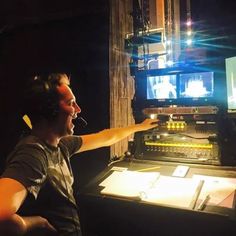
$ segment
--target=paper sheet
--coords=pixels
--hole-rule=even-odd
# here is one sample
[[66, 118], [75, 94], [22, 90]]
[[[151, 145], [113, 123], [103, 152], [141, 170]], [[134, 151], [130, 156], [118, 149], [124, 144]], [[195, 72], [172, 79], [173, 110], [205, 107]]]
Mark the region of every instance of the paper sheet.
[[200, 180], [204, 180], [204, 184], [201, 193], [199, 197], [199, 200], [203, 200], [209, 194], [210, 198], [208, 202], [208, 205], [215, 205], [225, 207], [232, 208], [234, 203], [234, 196], [236, 188], [236, 178], [217, 177], [211, 176], [198, 175], [194, 175], [192, 179]]
[[155, 182], [159, 178], [160, 174], [159, 172], [148, 172], [126, 171], [121, 171], [123, 172], [114, 171], [112, 174], [101, 183], [98, 185], [106, 187], [101, 191], [102, 194], [106, 194], [119, 196], [132, 197], [140, 197], [140, 195], [144, 191], [145, 191], [152, 186]]
[[142, 199], [143, 201], [147, 201], [147, 202], [167, 205], [184, 208], [189, 208], [193, 200], [199, 184], [199, 181], [188, 178], [183, 178], [167, 176], [160, 176], [154, 188], [150, 189], [147, 193], [146, 198]]

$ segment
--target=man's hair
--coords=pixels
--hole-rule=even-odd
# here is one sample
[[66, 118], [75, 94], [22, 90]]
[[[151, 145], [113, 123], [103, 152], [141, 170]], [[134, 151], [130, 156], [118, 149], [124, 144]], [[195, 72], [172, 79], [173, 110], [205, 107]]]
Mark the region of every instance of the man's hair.
[[69, 85], [70, 83], [68, 76], [66, 74], [58, 73], [54, 73], [46, 75], [37, 75], [31, 78], [26, 86], [24, 97], [22, 105], [22, 112], [27, 115], [28, 115], [31, 121], [32, 125], [43, 120], [47, 120], [47, 121], [51, 122], [57, 117], [59, 110], [59, 104], [60, 96], [56, 88], [62, 84], [66, 84]]

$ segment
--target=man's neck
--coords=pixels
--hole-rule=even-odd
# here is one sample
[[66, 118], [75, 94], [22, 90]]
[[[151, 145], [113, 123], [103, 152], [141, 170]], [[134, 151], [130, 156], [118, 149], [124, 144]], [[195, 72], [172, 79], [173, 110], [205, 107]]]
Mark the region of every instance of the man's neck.
[[35, 127], [33, 127], [31, 134], [39, 138], [48, 144], [52, 146], [58, 147], [57, 146], [58, 144], [60, 139], [55, 133], [51, 127], [43, 125], [38, 125]]

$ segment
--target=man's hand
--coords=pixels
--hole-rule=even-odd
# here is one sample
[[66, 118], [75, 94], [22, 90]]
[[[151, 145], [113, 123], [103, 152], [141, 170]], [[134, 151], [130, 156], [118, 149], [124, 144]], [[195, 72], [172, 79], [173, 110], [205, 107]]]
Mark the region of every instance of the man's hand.
[[16, 214], [13, 215], [13, 216], [8, 219], [1, 222], [0, 227], [0, 235], [17, 236], [53, 236], [57, 235], [57, 231], [56, 230], [48, 221], [48, 220], [40, 216], [38, 216], [22, 217]]
[[142, 123], [135, 125], [138, 127], [139, 131], [144, 131], [149, 129], [154, 128], [158, 126], [158, 121], [160, 120], [156, 119], [152, 119], [149, 118], [145, 119]]
[[25, 223], [27, 230], [25, 236], [27, 235], [28, 236], [52, 236], [57, 235], [57, 231], [56, 230], [48, 221], [48, 220], [40, 216], [33, 216], [29, 217], [22, 217]]

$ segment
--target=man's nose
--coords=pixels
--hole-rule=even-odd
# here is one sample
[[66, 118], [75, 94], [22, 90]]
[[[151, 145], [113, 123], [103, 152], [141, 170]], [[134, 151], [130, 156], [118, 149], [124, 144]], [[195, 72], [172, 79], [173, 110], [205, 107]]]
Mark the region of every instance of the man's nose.
[[81, 111], [81, 110], [80, 106], [76, 103], [75, 105], [75, 109], [76, 113], [80, 113]]

